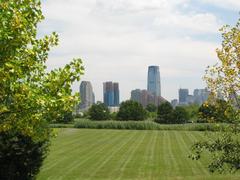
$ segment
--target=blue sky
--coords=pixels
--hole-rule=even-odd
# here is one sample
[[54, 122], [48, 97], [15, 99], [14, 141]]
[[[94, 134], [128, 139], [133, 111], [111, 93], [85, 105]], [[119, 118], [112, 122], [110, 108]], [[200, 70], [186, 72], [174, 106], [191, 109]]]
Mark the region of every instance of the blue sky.
[[[39, 36], [56, 31], [60, 37], [60, 45], [51, 51], [47, 65], [49, 69], [60, 67], [67, 63], [72, 59], [76, 57], [82, 58], [86, 70], [82, 80], [91, 80], [97, 100], [102, 100], [102, 83], [106, 81], [114, 81], [119, 82], [121, 100], [129, 99], [131, 90], [138, 88], [142, 89], [146, 89], [147, 83], [147, 69], [149, 65], [159, 65], [161, 73], [162, 96], [169, 100], [177, 98], [179, 88], [189, 88], [191, 92], [195, 88], [203, 88], [206, 86], [202, 79], [206, 66], [216, 63], [217, 59], [215, 51], [221, 44], [221, 35], [218, 30], [222, 26], [226, 24], [234, 25], [239, 17], [240, 5], [240, 0], [60, 0], [56, 1], [50, 0], [43, 0], [42, 4], [45, 20], [39, 26]], [[80, 82], [73, 84], [73, 90], [78, 91]]]

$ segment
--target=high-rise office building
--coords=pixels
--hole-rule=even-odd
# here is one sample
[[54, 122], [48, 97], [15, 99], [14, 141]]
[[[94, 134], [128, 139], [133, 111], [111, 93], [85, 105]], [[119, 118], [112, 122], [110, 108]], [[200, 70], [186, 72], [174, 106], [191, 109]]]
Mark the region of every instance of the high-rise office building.
[[119, 97], [120, 99], [119, 94], [119, 84], [117, 83], [113, 83], [114, 98], [114, 106], [119, 106]]
[[187, 99], [189, 94], [189, 90], [187, 89], [179, 89], [179, 104], [182, 105], [186, 105], [187, 103]]
[[120, 99], [119, 94], [120, 94], [119, 91], [119, 84], [117, 83], [110, 82], [106, 82], [104, 83], [103, 84], [103, 89], [104, 103], [105, 105], [110, 107], [119, 106], [119, 97]]
[[80, 109], [85, 110], [87, 110], [90, 106], [91, 108], [91, 105], [95, 103], [95, 97], [93, 92], [93, 88], [92, 87], [91, 82], [87, 81], [82, 81], [80, 87], [80, 96], [81, 98]]
[[136, 90], [132, 90], [131, 93], [131, 100], [141, 103], [141, 90], [139, 89], [134, 89]]
[[194, 99], [194, 103], [201, 105], [202, 104], [207, 100], [210, 93], [210, 91], [206, 88], [204, 89], [195, 89], [193, 93]]
[[160, 73], [159, 66], [149, 66], [148, 69], [148, 77], [147, 88], [148, 92], [152, 93], [155, 96], [161, 96], [161, 90]]
[[166, 102], [166, 100], [160, 96], [156, 96], [149, 92], [150, 91], [137, 89], [136, 90], [132, 90], [131, 93], [131, 100], [138, 102], [144, 107], [145, 107], [149, 104], [155, 104], [157, 106], [164, 102]]

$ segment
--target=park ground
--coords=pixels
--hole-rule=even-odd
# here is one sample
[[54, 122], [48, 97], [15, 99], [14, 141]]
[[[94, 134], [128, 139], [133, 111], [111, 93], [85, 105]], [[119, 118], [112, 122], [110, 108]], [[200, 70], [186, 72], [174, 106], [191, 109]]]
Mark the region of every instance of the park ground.
[[56, 129], [58, 132], [58, 136], [52, 140], [50, 151], [36, 180], [78, 180], [92, 179], [113, 180], [117, 179], [130, 180], [145, 180], [180, 179], [219, 180], [234, 180], [240, 179], [240, 174], [227, 174], [221, 175], [217, 173], [211, 174], [207, 168], [210, 156], [206, 154], [200, 161], [194, 161], [189, 158], [191, 145], [195, 142], [206, 138], [203, 132], [193, 131], [168, 131], [140, 130], [109, 130], [77, 129], [67, 128], [65, 129]]

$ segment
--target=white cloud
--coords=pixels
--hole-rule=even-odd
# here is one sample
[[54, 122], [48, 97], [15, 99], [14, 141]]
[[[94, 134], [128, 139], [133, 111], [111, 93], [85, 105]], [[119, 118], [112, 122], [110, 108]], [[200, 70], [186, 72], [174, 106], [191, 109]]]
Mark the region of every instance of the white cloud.
[[198, 33], [216, 33], [219, 28], [220, 24], [217, 19], [213, 14], [207, 13], [200, 13], [198, 14], [193, 14], [187, 15], [181, 14], [175, 15], [177, 14], [170, 14], [166, 17], [160, 17], [156, 18], [155, 23], [155, 25], [160, 26], [170, 26], [170, 27], [182, 29], [194, 32], [195, 34]]
[[238, 11], [240, 10], [240, 1], [238, 0], [201, 0], [201, 2], [202, 2], [214, 5], [222, 8], [227, 9]]
[[[213, 42], [202, 41], [194, 36], [209, 34], [214, 35], [220, 23], [214, 15], [210, 13], [199, 13], [195, 12], [183, 13], [177, 8], [180, 6], [188, 7], [188, 0], [89, 0], [64, 0], [52, 1], [48, 0], [43, 2], [43, 9], [46, 19], [39, 28], [42, 33], [47, 33], [54, 30], [60, 33], [60, 46], [54, 49], [51, 53], [48, 64], [49, 68], [61, 66], [70, 60], [75, 57], [81, 57], [84, 61], [86, 72], [83, 78], [92, 81], [96, 94], [97, 99], [102, 100], [102, 82], [109, 80], [115, 81], [119, 81], [121, 89], [121, 95], [122, 99], [128, 98], [132, 89], [137, 88], [146, 88], [146, 84], [147, 66], [153, 64], [159, 65], [161, 69], [161, 74], [163, 78], [163, 95], [169, 99], [176, 97], [179, 86], [179, 78], [191, 78], [202, 87], [201, 77], [206, 66], [213, 63], [216, 57], [214, 51], [217, 45]], [[192, 89], [194, 84], [190, 81], [185, 85]], [[74, 89], [78, 90], [78, 84], [75, 84]], [[175, 88], [175, 94], [172, 89]]]

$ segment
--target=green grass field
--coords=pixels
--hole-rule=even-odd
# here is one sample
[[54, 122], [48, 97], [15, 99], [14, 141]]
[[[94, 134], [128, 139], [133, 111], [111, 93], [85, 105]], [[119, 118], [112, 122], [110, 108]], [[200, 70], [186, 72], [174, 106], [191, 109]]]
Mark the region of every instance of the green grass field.
[[187, 157], [190, 153], [189, 149], [192, 143], [204, 137], [203, 133], [195, 131], [148, 131], [126, 130], [100, 130], [78, 129], [61, 129], [57, 138], [53, 140], [50, 153], [45, 161], [37, 180], [63, 180], [86, 179], [113, 179], [137, 179], [135, 180], [147, 179], [151, 180], [156, 179], [197, 179], [201, 180], [210, 179], [240, 179], [240, 174], [230, 175], [221, 175], [208, 173], [207, 164], [209, 157], [205, 156], [201, 161], [193, 161]]

